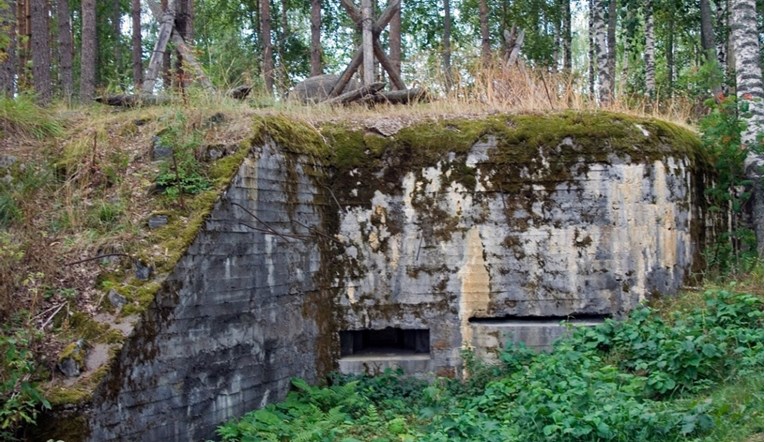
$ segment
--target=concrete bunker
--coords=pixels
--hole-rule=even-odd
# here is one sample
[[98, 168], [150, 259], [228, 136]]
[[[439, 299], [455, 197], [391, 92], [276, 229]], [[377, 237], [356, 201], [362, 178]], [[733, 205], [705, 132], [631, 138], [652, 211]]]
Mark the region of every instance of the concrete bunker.
[[[467, 347], [488, 358], [507, 340], [517, 339], [542, 348], [567, 329], [557, 319], [575, 317], [582, 326], [606, 317], [619, 317], [655, 292], [671, 293], [679, 289], [697, 264], [708, 229], [703, 194], [706, 167], [695, 136], [665, 122], [619, 115], [569, 112], [557, 115], [496, 115], [474, 120], [429, 121], [382, 132], [328, 124], [317, 129], [279, 116], [264, 118], [235, 177], [219, 198], [184, 255], [159, 284], [156, 296], [113, 361], [87, 407], [89, 440], [202, 440], [213, 437], [217, 424], [285, 397], [293, 376], [318, 384], [333, 370], [358, 374], [398, 366], [408, 373], [458, 377], [462, 372], [461, 350]], [[252, 229], [254, 215], [269, 228]]]

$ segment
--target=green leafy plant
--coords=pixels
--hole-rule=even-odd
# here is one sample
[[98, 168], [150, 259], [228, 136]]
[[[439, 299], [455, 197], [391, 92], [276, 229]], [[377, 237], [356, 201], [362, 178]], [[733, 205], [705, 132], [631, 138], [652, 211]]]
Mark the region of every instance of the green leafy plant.
[[177, 113], [175, 122], [168, 127], [159, 137], [159, 144], [171, 148], [171, 157], [161, 164], [159, 174], [155, 180], [157, 187], [162, 190], [164, 194], [174, 199], [179, 197], [183, 194], [197, 194], [210, 188], [211, 184], [209, 180], [205, 175], [202, 166], [197, 159], [195, 153], [201, 142], [199, 131], [195, 130], [189, 130], [186, 126], [186, 117], [181, 113]]
[[[724, 97], [720, 96], [705, 102], [710, 108], [710, 113], [698, 122], [701, 133], [702, 146], [712, 159], [717, 173], [714, 183], [706, 188], [705, 192], [711, 204], [711, 210], [720, 214], [721, 221], [726, 225], [724, 230], [715, 243], [704, 252], [708, 266], [723, 275], [739, 270], [747, 272], [757, 256], [755, 234], [741, 222], [742, 208], [752, 195], [747, 190], [751, 183], [745, 178], [744, 161], [748, 153], [748, 148], [742, 145], [740, 135], [747, 123], [739, 116], [746, 109], [739, 109], [735, 96]], [[728, 221], [727, 213], [732, 213], [733, 217]]]
[[[428, 385], [390, 370], [376, 376], [335, 376], [331, 387], [313, 387], [295, 379], [294, 389], [283, 403], [270, 405], [219, 427], [218, 434], [226, 441], [264, 440], [273, 441], [464, 441], [633, 441], [730, 440], [732, 433], [746, 436], [762, 431], [763, 396], [753, 388], [740, 397], [744, 385], [762, 385], [763, 349], [762, 298], [725, 290], [709, 290], [700, 306], [662, 315], [647, 307], [639, 307], [624, 322], [608, 321], [597, 327], [578, 327], [571, 336], [558, 342], [552, 352], [537, 354], [522, 346], [510, 346], [501, 353], [499, 366], [481, 363], [470, 352], [464, 353], [465, 367], [472, 377], [465, 380], [438, 379]], [[746, 427], [724, 424], [730, 420]]]
[[3, 357], [0, 363], [0, 440], [15, 440], [15, 433], [21, 425], [34, 423], [40, 408], [50, 408], [49, 402], [45, 399], [35, 383], [31, 381], [35, 368], [33, 357], [29, 349], [31, 338], [22, 328], [8, 335], [0, 334], [0, 353]]

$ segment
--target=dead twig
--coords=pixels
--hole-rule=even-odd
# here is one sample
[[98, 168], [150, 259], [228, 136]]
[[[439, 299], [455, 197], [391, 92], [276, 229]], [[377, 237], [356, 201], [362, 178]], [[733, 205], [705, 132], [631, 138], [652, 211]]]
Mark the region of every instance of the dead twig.
[[40, 328], [41, 331], [45, 329], [45, 328], [55, 317], [68, 303], [69, 302], [63, 302], [53, 313], [53, 314], [49, 316], [47, 320], [44, 322]]

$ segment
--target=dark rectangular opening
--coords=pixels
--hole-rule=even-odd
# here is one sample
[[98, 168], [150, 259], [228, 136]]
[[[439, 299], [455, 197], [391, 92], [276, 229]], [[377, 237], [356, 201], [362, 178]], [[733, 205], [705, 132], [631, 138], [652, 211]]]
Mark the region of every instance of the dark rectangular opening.
[[611, 314], [579, 314], [577, 313], [565, 316], [513, 316], [491, 317], [473, 317], [469, 318], [469, 323], [486, 324], [493, 324], [506, 322], [519, 323], [537, 323], [541, 322], [550, 323], [558, 323], [562, 321], [568, 321], [577, 322], [579, 321], [586, 322], [590, 321], [595, 322], [601, 322], [611, 318]]
[[401, 354], [421, 354], [430, 352], [430, 338], [428, 329], [404, 329], [388, 327], [380, 330], [352, 330], [340, 332], [341, 356], [346, 356], [362, 354], [392, 353]]

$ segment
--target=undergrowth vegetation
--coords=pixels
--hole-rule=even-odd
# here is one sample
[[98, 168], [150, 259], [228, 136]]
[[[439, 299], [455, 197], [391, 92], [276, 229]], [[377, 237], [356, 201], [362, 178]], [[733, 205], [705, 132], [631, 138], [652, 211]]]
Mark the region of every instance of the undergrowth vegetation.
[[[218, 434], [225, 441], [371, 441], [382, 442], [405, 441], [677, 441], [681, 440], [726, 441], [741, 440], [762, 430], [763, 408], [763, 298], [723, 288], [685, 295], [672, 311], [661, 314], [647, 305], [634, 310], [626, 321], [607, 320], [601, 326], [576, 328], [571, 337], [560, 340], [550, 353], [535, 353], [520, 345], [502, 350], [499, 365], [486, 365], [467, 357], [468, 380], [439, 379], [429, 384], [389, 371], [380, 376], [336, 376], [330, 387], [314, 387], [296, 379], [285, 401], [265, 407], [219, 427]], [[689, 302], [696, 307], [683, 309]]]

